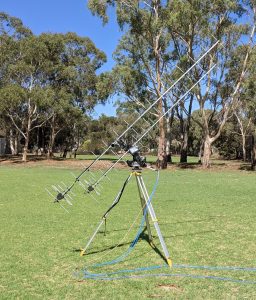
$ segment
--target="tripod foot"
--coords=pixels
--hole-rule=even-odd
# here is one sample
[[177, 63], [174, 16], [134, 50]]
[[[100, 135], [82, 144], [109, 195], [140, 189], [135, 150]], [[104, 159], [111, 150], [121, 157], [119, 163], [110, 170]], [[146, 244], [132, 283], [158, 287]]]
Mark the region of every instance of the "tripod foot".
[[172, 260], [170, 258], [166, 258], [168, 264], [171, 269], [172, 267]]
[[80, 249], [80, 256], [86, 255], [85, 254], [85, 249]]

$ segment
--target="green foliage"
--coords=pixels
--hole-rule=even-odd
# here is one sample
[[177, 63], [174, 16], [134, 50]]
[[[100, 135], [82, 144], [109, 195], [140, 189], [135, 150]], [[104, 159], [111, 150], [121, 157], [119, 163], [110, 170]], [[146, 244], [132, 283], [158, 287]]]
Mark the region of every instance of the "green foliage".
[[240, 159], [242, 158], [242, 154], [241, 135], [238, 126], [237, 121], [234, 117], [227, 122], [220, 137], [216, 142], [215, 145], [218, 149], [220, 156], [227, 159]]
[[24, 37], [27, 37], [32, 35], [32, 31], [28, 28], [24, 26], [21, 20], [15, 17], [13, 17], [4, 12], [0, 12], [0, 35], [3, 37], [7, 37], [12, 36], [15, 40], [18, 39], [18, 40]]
[[250, 56], [249, 66], [247, 72], [246, 78], [245, 78], [241, 97], [245, 107], [247, 107], [246, 111], [247, 115], [247, 117], [251, 117], [253, 121], [254, 124], [256, 124], [256, 48], [254, 47]]
[[107, 5], [114, 5], [114, 0], [104, 0], [100, 1], [96, 0], [89, 0], [88, 2], [88, 6], [94, 15], [99, 15], [102, 19], [104, 24], [108, 22], [107, 9]]
[[66, 138], [60, 137], [70, 147], [75, 144], [79, 144], [81, 139], [87, 128], [84, 124], [87, 120], [84, 114], [92, 110], [98, 102], [104, 103], [113, 92], [112, 79], [109, 73], [97, 74], [102, 65], [106, 62], [106, 55], [96, 47], [89, 38], [81, 37], [74, 33], [56, 34], [44, 33], [36, 37], [29, 30], [25, 28], [20, 20], [1, 13], [0, 18], [0, 54], [0, 72], [1, 76], [0, 87], [0, 110], [2, 118], [11, 120], [15, 127], [28, 143], [31, 131], [36, 127], [47, 126], [49, 150], [51, 152], [57, 134], [62, 130], [66, 133]]
[[[241, 43], [250, 31], [245, 14], [252, 13], [253, 1], [224, 0], [186, 1], [176, 0], [170, 1], [152, 0], [148, 1], [130, 0], [88, 0], [88, 6], [93, 14], [98, 16], [106, 23], [110, 12], [115, 11], [118, 24], [124, 33], [114, 54], [116, 64], [112, 71], [100, 73], [100, 69], [106, 60], [105, 54], [97, 48], [91, 40], [73, 33], [59, 34], [46, 33], [36, 36], [18, 19], [0, 12], [0, 111], [1, 127], [5, 127], [7, 132], [12, 126], [10, 119], [22, 135], [28, 138], [29, 133], [36, 127], [44, 126], [46, 144], [52, 149], [57, 138], [57, 143], [69, 148], [73, 145], [81, 145], [85, 140], [84, 149], [98, 151], [103, 148], [102, 139], [109, 143], [115, 139], [112, 129], [121, 134], [125, 127], [121, 123], [125, 119], [129, 124], [176, 79], [193, 64], [201, 48], [207, 49], [214, 41], [213, 35], [222, 41], [225, 47], [216, 48], [216, 59], [205, 58], [202, 62], [202, 67], [207, 70], [214, 61], [219, 63], [219, 71], [209, 81], [197, 86], [193, 91], [196, 97], [184, 99], [175, 115], [167, 114], [166, 122], [152, 131], [151, 137], [145, 139], [147, 149], [156, 149], [158, 141], [170, 123], [173, 143], [176, 152], [183, 142], [185, 133], [189, 134], [189, 152], [197, 155], [204, 136], [221, 137], [217, 145], [221, 154], [233, 156], [235, 149], [239, 148], [239, 138], [232, 136], [233, 121], [223, 128], [225, 113], [232, 105], [232, 95], [243, 66], [243, 59], [250, 45]], [[245, 123], [252, 119], [252, 130], [255, 123], [255, 46], [250, 55], [243, 84], [239, 90], [243, 119]], [[105, 103], [113, 93], [118, 94], [117, 117], [114, 121], [112, 119], [92, 121], [84, 116], [92, 111], [97, 103]], [[191, 79], [180, 85], [159, 104], [158, 111], [150, 116], [150, 120], [156, 120], [160, 113], [167, 110], [191, 84]], [[125, 136], [127, 142], [133, 144], [135, 133], [131, 132]], [[192, 75], [192, 82], [200, 77], [201, 71], [199, 67]], [[139, 122], [134, 129], [137, 133], [141, 133], [143, 124]], [[192, 112], [194, 107], [199, 107], [200, 112]], [[175, 70], [170, 66], [176, 64], [180, 67]], [[194, 105], [195, 101], [200, 99], [198, 105]], [[224, 129], [223, 135], [218, 134]]]
[[[252, 4], [247, 1], [229, 0], [223, 1], [217, 0], [197, 1], [199, 0], [185, 1], [176, 0], [172, 1], [124, 1], [90, 0], [88, 6], [94, 15], [99, 16], [105, 24], [108, 20], [108, 9], [115, 9], [117, 21], [124, 33], [115, 52], [116, 65], [113, 71], [113, 77], [116, 84], [115, 87], [117, 91], [131, 101], [140, 100], [143, 104], [147, 98], [151, 103], [155, 97], [160, 95], [174, 80], [179, 78], [194, 62], [198, 55], [210, 47], [215, 41], [214, 36], [226, 46], [215, 48], [211, 56], [207, 56], [200, 62], [204, 70], [209, 70], [214, 62], [218, 63], [219, 71], [214, 74], [214, 79], [209, 78], [196, 86], [193, 91], [196, 97], [184, 100], [180, 109], [180, 123], [187, 124], [184, 131], [189, 131], [190, 121], [193, 102], [197, 101], [202, 112], [197, 121], [202, 129], [202, 136], [209, 137], [214, 140], [219, 137], [232, 106], [232, 97], [241, 69], [243, 53], [238, 54], [242, 35], [248, 35], [250, 26], [245, 21], [239, 22], [237, 18], [241, 18], [252, 11]], [[168, 95], [158, 106], [160, 113], [172, 105], [187, 89], [187, 85], [192, 86], [189, 79], [187, 84], [181, 83], [172, 95]], [[195, 68], [192, 78], [193, 83], [202, 75], [200, 68]], [[160, 141], [164, 139], [164, 124], [159, 124]], [[182, 111], [186, 107], [188, 117], [184, 119]], [[175, 70], [169, 66], [177, 63], [180, 68]], [[152, 89], [155, 95], [149, 94], [148, 87]], [[237, 53], [236, 60], [234, 53]], [[211, 113], [206, 112], [211, 109]]]
[[91, 120], [88, 124], [88, 131], [85, 137], [85, 139], [82, 145], [79, 149], [79, 151], [92, 152], [96, 154], [98, 154], [102, 152], [109, 144], [115, 140], [116, 136], [114, 132], [116, 130], [118, 130], [118, 125], [120, 121], [117, 118], [113, 117], [108, 117], [103, 114], [98, 120]]

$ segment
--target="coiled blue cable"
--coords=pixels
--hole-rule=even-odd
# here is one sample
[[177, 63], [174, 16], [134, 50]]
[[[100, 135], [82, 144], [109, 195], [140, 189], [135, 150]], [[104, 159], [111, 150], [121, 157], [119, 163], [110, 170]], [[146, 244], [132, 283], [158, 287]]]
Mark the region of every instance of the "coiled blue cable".
[[[198, 279], [210, 279], [222, 281], [226, 281], [238, 283], [249, 284], [256, 284], [256, 281], [237, 279], [226, 277], [207, 275], [180, 274], [170, 273], [149, 274], [131, 275], [127, 275], [115, 276], [115, 275], [127, 273], [132, 273], [150, 271], [170, 267], [166, 264], [163, 265], [159, 265], [130, 269], [119, 270], [114, 272], [102, 273], [92, 273], [85, 269], [82, 271], [84, 279], [101, 280], [106, 280], [108, 281], [126, 279], [140, 278], [153, 277], [184, 277]], [[139, 228], [136, 235], [134, 239], [131, 243], [129, 247], [123, 254], [116, 258], [112, 260], [90, 266], [90, 268], [96, 268], [108, 265], [112, 265], [122, 261], [131, 253], [137, 243], [142, 232], [145, 221], [147, 210], [147, 205], [151, 202], [157, 188], [159, 180], [159, 172], [158, 170], [156, 181], [153, 188], [152, 192], [146, 204]], [[213, 271], [235, 271], [252, 272], [256, 272], [256, 268], [252, 267], [228, 266], [202, 266], [179, 264], [174, 264], [172, 268], [189, 269], [197, 269]]]
[[[244, 284], [256, 284], [256, 281], [250, 280], [230, 278], [231, 277], [224, 277], [209, 275], [201, 275], [174, 273], [169, 273], [147, 274], [133, 275], [129, 275], [113, 276], [115, 275], [127, 273], [132, 273], [150, 271], [165, 268], [169, 268], [169, 266], [165, 264], [166, 265], [160, 265], [130, 269], [115, 271], [115, 272], [95, 274], [94, 273], [84, 272], [83, 279], [101, 280], [105, 280], [109, 281], [125, 279], [131, 279], [151, 277], [183, 277], [198, 279], [209, 279], [221, 281], [225, 281]], [[174, 264], [172, 268], [193, 269], [201, 269], [213, 271], [213, 270], [222, 271], [235, 271], [252, 272], [256, 272], [256, 268], [239, 267], [223, 266], [202, 266], [184, 265], [180, 265]]]
[[103, 277], [99, 276], [93, 277], [95, 276], [84, 276], [85, 279], [101, 280], [108, 281], [118, 280], [125, 279], [134, 279], [150, 277], [178, 277], [198, 279], [210, 279], [220, 281], [225, 281], [237, 283], [246, 284], [256, 284], [256, 281], [247, 280], [237, 279], [226, 277], [215, 276], [207, 275], [201, 275], [185, 274], [165, 273], [161, 273], [159, 274], [152, 274], [132, 275], [127, 275], [115, 277], [107, 276]]

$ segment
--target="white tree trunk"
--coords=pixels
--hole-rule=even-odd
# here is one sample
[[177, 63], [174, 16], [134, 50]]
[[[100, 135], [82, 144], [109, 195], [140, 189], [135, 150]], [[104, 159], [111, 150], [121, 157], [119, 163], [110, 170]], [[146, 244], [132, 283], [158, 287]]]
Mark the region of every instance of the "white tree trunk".
[[243, 158], [244, 163], [246, 160], [246, 139], [245, 134], [242, 134], [242, 144]]
[[14, 133], [13, 129], [10, 129], [10, 133], [9, 138], [10, 146], [11, 154], [13, 155], [17, 155], [18, 153], [18, 139], [17, 134]]
[[168, 162], [172, 162], [171, 153], [171, 122], [170, 117], [169, 115], [166, 119], [166, 153]]
[[204, 142], [204, 146], [203, 157], [202, 162], [203, 168], [209, 168], [210, 166], [210, 161], [212, 150], [212, 144], [213, 140], [211, 139], [209, 135], [208, 134], [205, 138]]
[[22, 161], [25, 162], [27, 161], [28, 148], [29, 142], [29, 136], [27, 136], [25, 140], [25, 144], [23, 150]]

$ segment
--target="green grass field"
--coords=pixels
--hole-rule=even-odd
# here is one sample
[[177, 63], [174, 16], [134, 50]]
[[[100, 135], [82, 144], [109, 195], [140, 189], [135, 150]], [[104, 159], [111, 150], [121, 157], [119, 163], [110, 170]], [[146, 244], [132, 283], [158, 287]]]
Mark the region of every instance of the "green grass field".
[[[0, 166], [0, 181], [1, 247], [0, 256], [1, 266], [0, 299], [149, 299], [153, 298], [168, 299], [256, 299], [256, 285], [213, 280], [177, 277], [152, 277], [103, 282], [83, 279], [74, 275], [90, 264], [113, 259], [126, 251], [137, 231], [140, 219], [124, 240], [122, 240], [140, 210], [139, 202], [136, 191], [136, 184], [134, 180], [129, 184], [120, 203], [114, 210], [107, 222], [107, 236], [100, 232], [89, 250], [88, 254], [81, 258], [76, 250], [84, 246], [103, 213], [112, 202], [114, 197], [129, 172], [122, 170], [112, 173], [111, 182], [105, 181], [103, 195], [98, 198], [99, 204], [90, 197], [83, 194], [82, 190], [77, 189], [74, 204], [67, 213], [56, 204], [52, 203], [44, 189], [52, 184], [62, 181], [66, 183], [71, 182], [72, 178], [69, 171], [79, 174], [78, 169], [70, 170], [61, 168], [12, 166]], [[256, 195], [255, 174], [243, 171], [225, 172], [194, 170], [178, 170], [174, 171], [161, 171], [160, 182], [153, 203], [161, 228], [174, 263], [194, 265], [256, 267], [255, 245], [256, 238], [255, 207]], [[92, 271], [105, 272], [155, 265], [160, 265], [165, 263], [157, 251], [153, 250], [147, 242], [145, 232], [132, 253], [122, 263]], [[256, 272], [195, 270], [189, 269], [162, 269], [151, 273], [168, 273], [218, 276], [256, 281]], [[155, 175], [152, 171], [144, 171], [144, 179], [150, 191], [154, 183]], [[157, 249], [162, 251], [158, 239], [154, 238]], [[118, 248], [114, 246], [121, 242]]]

